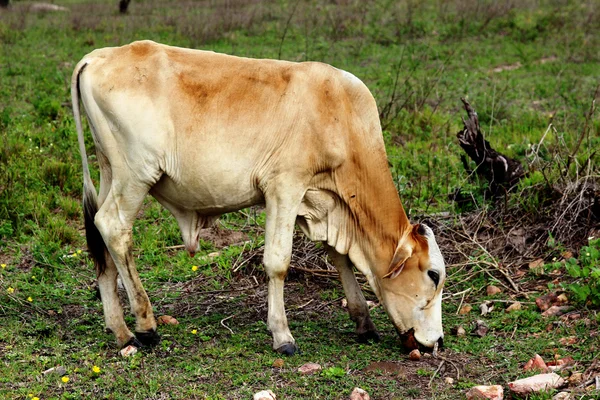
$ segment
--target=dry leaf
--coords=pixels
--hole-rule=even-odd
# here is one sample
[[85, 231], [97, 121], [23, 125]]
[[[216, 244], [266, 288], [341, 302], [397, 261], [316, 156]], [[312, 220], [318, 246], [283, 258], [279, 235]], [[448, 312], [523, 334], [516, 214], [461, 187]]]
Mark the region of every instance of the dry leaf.
[[462, 306], [459, 312], [461, 315], [467, 314], [472, 310], [472, 306], [468, 304], [466, 304]]
[[521, 310], [522, 308], [522, 304], [519, 302], [515, 302], [513, 303], [504, 310], [506, 311], [504, 312], [509, 313], [513, 311]]
[[488, 296], [492, 296], [503, 292], [502, 291], [499, 287], [493, 285], [489, 285], [486, 289], [487, 293]]

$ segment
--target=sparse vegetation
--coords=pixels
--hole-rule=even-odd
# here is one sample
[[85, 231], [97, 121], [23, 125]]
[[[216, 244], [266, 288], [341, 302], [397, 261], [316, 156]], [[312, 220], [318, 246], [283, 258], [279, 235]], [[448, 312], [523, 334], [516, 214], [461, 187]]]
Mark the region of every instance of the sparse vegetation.
[[[546, 358], [573, 356], [574, 365], [560, 373], [565, 377], [582, 372], [582, 382], [568, 388], [580, 398], [596, 398], [586, 388], [600, 372], [599, 289], [600, 229], [598, 150], [600, 143], [600, 115], [596, 110], [600, 72], [600, 7], [596, 2], [544, 1], [499, 2], [470, 0], [428, 1], [233, 0], [225, 2], [137, 1], [121, 16], [113, 3], [66, 0], [57, 2], [71, 12], [34, 12], [29, 2], [17, 1], [0, 10], [0, 337], [0, 397], [9, 399], [40, 398], [180, 398], [242, 399], [261, 389], [270, 389], [283, 398], [346, 398], [357, 385], [377, 399], [431, 398], [455, 399], [475, 384], [504, 383], [525, 376], [521, 366], [536, 353]], [[158, 347], [128, 359], [119, 358], [112, 336], [103, 332], [103, 318], [91, 261], [87, 258], [81, 213], [81, 168], [70, 104], [70, 75], [78, 59], [95, 48], [120, 45], [144, 38], [179, 46], [208, 49], [242, 56], [322, 61], [351, 72], [366, 82], [378, 101], [390, 166], [404, 205], [412, 220], [427, 220], [436, 229], [448, 266], [444, 313], [446, 349], [439, 358], [427, 357], [412, 363], [400, 349], [397, 336], [380, 306], [371, 311], [384, 340], [378, 344], [357, 344], [351, 322], [339, 304], [344, 292], [319, 248], [298, 238], [285, 293], [291, 328], [303, 352], [276, 368], [267, 330], [265, 277], [260, 262], [264, 216], [258, 208], [227, 215], [200, 242], [201, 251], [192, 259], [178, 247], [182, 240], [175, 220], [152, 199], [148, 199], [134, 227], [136, 263], [157, 315], [174, 315], [181, 324], [161, 326], [162, 342]], [[460, 97], [466, 97], [477, 111], [484, 135], [496, 149], [526, 165], [526, 174], [517, 187], [494, 199], [486, 194], [486, 182], [465, 171], [455, 133], [462, 128]], [[543, 317], [534, 301], [549, 291], [564, 291], [573, 310], [562, 316]], [[485, 320], [490, 332], [482, 337], [452, 333], [460, 325], [469, 333], [477, 318]], [[295, 370], [307, 361], [323, 365], [321, 373], [301, 377]], [[478, 307], [484, 300], [495, 306], [492, 312], [480, 317]], [[87, 138], [93, 175], [97, 179], [92, 139]], [[506, 314], [503, 309], [518, 299], [523, 308]], [[58, 365], [65, 367], [66, 375], [41, 372]], [[503, 293], [488, 296], [485, 288], [492, 283]], [[458, 313], [465, 303], [473, 306], [471, 313]], [[550, 393], [530, 397], [549, 400]], [[443, 383], [446, 376], [456, 380], [452, 385]]]

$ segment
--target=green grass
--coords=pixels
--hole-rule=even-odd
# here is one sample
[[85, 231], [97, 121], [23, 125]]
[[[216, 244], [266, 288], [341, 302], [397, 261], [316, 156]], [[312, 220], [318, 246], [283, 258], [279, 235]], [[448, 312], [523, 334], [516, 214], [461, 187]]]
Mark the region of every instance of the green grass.
[[[491, 329], [487, 337], [455, 337], [450, 329], [461, 324], [468, 331], [478, 317], [477, 307], [486, 297], [484, 288], [502, 276], [490, 276], [487, 254], [470, 254], [466, 267], [452, 266], [444, 309], [446, 351], [442, 355], [461, 369], [454, 387], [445, 385], [442, 378], [458, 376], [450, 361], [436, 373], [441, 360], [430, 358], [411, 363], [399, 347], [394, 330], [380, 306], [373, 310], [374, 320], [384, 336], [381, 344], [365, 345], [356, 343], [351, 322], [337, 300], [344, 295], [340, 283], [293, 271], [286, 288], [290, 327], [303, 353], [285, 360], [283, 368], [271, 367], [275, 359], [266, 325], [266, 286], [259, 255], [234, 273], [240, 254], [258, 250], [262, 244], [259, 227], [265, 216], [253, 209], [223, 217], [222, 225], [245, 233], [251, 244], [218, 248], [206, 240], [194, 259], [174, 247], [182, 242], [174, 219], [150, 198], [134, 227], [136, 262], [157, 314], [175, 315], [181, 325], [161, 327], [162, 343], [155, 349], [126, 360], [118, 356], [112, 336], [103, 332], [102, 306], [97, 297], [92, 263], [86, 256], [80, 201], [82, 176], [70, 103], [70, 75], [78, 60], [95, 48], [120, 45], [139, 39], [150, 39], [174, 45], [214, 50], [242, 56], [322, 61], [352, 72], [367, 84], [379, 103], [391, 170], [410, 217], [459, 210], [447, 197], [458, 189], [471, 193], [476, 201], [472, 208], [489, 206], [483, 199], [481, 184], [467, 175], [459, 159], [461, 152], [454, 134], [462, 128], [460, 97], [467, 97], [476, 110], [488, 139], [497, 149], [525, 162], [531, 159], [531, 144], [537, 144], [552, 123], [539, 154], [544, 163], [552, 163], [556, 154], [571, 154], [582, 132], [585, 141], [574, 159], [582, 165], [588, 157], [595, 172], [600, 131], [598, 114], [585, 122], [600, 77], [600, 7], [593, 2], [549, 1], [502, 4], [466, 0], [410, 2], [247, 1], [219, 2], [132, 2], [129, 16], [117, 15], [116, 5], [67, 0], [58, 2], [71, 8], [69, 13], [31, 13], [18, 0], [11, 11], [0, 11], [0, 264], [7, 264], [0, 271], [0, 398], [23, 399], [31, 394], [42, 399], [69, 398], [248, 398], [258, 390], [270, 388], [281, 398], [344, 398], [358, 385], [378, 399], [415, 398], [455, 399], [473, 384], [503, 384], [526, 375], [520, 367], [537, 352], [549, 361], [556, 354], [572, 356], [577, 362], [574, 371], [586, 371], [600, 350], [597, 311], [578, 305], [583, 317], [572, 321], [542, 317], [532, 301], [552, 283], [551, 271], [519, 277], [519, 285], [531, 291], [522, 311], [506, 314], [502, 302], [485, 319]], [[528, 177], [520, 191], [532, 194], [508, 199], [529, 214], [543, 211], [545, 179], [540, 172]], [[403, 367], [402, 373], [363, 371], [374, 361], [396, 361]], [[319, 362], [324, 368], [320, 374], [301, 376], [295, 370], [305, 362]], [[40, 372], [58, 365], [66, 367], [69, 382]], [[97, 179], [93, 142], [86, 131], [93, 176]], [[461, 299], [475, 307], [471, 314], [456, 315]], [[579, 340], [572, 346], [559, 345], [560, 337], [577, 336]], [[559, 179], [560, 167], [549, 168], [551, 179]], [[498, 297], [507, 301], [512, 297], [506, 292]], [[451, 296], [469, 288], [467, 295]]]

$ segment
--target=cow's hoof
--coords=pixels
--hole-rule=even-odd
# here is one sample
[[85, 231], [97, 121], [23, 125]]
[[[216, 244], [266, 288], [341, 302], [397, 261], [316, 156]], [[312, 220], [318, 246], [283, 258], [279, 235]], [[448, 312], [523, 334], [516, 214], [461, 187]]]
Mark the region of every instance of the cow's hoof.
[[360, 343], [367, 343], [372, 341], [374, 342], [378, 342], [382, 339], [381, 338], [380, 334], [375, 330], [371, 331], [368, 331], [360, 333], [357, 334], [357, 341]]
[[277, 350], [276, 351], [281, 354], [283, 354], [287, 356], [291, 356], [295, 354], [298, 350], [297, 346], [293, 343], [287, 343], [277, 348]]
[[131, 337], [131, 339], [122, 346], [122, 349], [126, 348], [129, 346], [133, 346], [141, 349], [143, 346], [141, 342], [135, 337]]
[[160, 335], [155, 331], [157, 330], [150, 330], [152, 331], [144, 332], [135, 332], [135, 336], [144, 347], [151, 347], [155, 346], [160, 343]]

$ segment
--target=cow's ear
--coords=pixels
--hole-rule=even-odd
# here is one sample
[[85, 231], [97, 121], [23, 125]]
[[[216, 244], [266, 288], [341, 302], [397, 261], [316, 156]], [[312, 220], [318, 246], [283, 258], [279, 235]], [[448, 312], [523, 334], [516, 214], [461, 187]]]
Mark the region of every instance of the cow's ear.
[[391, 262], [387, 273], [382, 277], [385, 278], [394, 279], [401, 273], [404, 267], [406, 262], [412, 255], [414, 248], [410, 245], [408, 240], [404, 239], [399, 244], [396, 250]]

